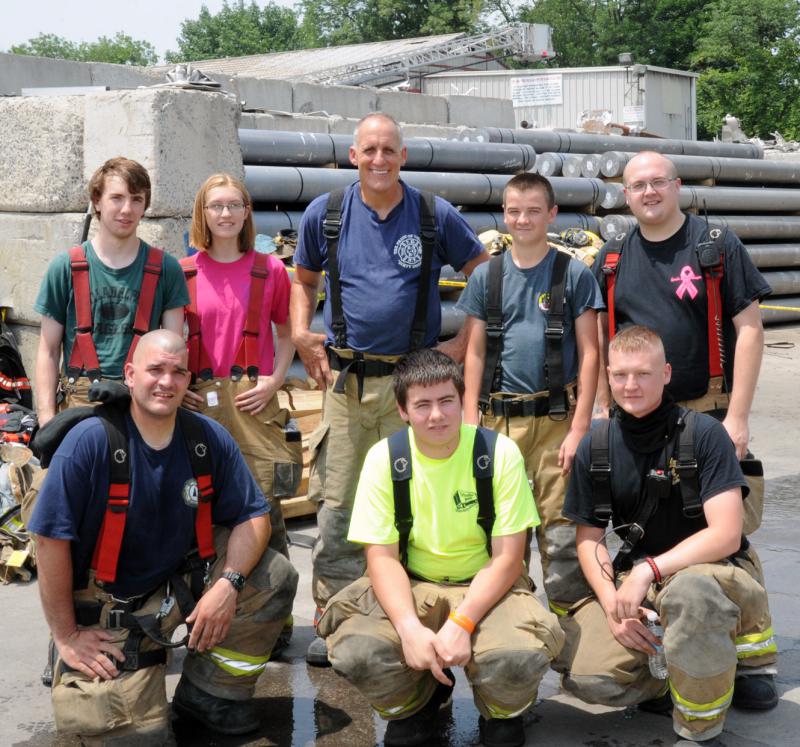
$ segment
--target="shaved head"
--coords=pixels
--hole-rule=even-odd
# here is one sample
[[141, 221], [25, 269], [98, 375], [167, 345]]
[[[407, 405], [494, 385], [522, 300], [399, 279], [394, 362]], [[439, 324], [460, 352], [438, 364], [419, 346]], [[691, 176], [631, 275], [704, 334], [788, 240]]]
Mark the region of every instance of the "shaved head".
[[132, 361], [134, 365], [141, 365], [153, 351], [161, 351], [171, 355], [179, 355], [186, 359], [188, 355], [186, 343], [181, 336], [172, 331], [165, 329], [160, 329], [149, 332], [142, 336], [134, 353]]
[[669, 178], [678, 178], [677, 170], [672, 161], [661, 154], [654, 151], [642, 151], [629, 160], [623, 172], [623, 183], [626, 185], [630, 183], [629, 177], [632, 172], [636, 172], [644, 165], [651, 167], [660, 167], [663, 171], [663, 175]]

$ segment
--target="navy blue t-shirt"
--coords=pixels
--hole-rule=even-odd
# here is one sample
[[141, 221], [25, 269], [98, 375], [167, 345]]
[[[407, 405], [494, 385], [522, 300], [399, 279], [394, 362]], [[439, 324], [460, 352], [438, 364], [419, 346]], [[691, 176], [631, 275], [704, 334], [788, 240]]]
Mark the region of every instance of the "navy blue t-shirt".
[[[177, 422], [171, 443], [162, 450], [151, 449], [143, 440], [131, 418], [127, 416], [131, 470], [130, 500], [115, 582], [105, 588], [121, 597], [138, 595], [154, 589], [174, 572], [196, 542], [194, 522], [196, 510], [184, 501], [183, 488], [193, 475], [183, 435]], [[70, 430], [55, 453], [37, 500], [29, 528], [31, 532], [52, 538], [71, 541], [74, 588], [84, 588], [106, 507], [110, 479], [108, 438], [101, 420], [94, 417], [81, 422]], [[230, 527], [270, 511], [264, 496], [257, 486], [234, 441], [222, 427], [207, 417], [200, 416], [212, 459], [214, 495], [212, 518], [214, 524]]]
[[[337, 254], [348, 347], [354, 350], [386, 355], [398, 355], [408, 352], [419, 281], [422, 251], [420, 236], [419, 190], [402, 183], [403, 199], [383, 221], [362, 200], [358, 183], [347, 187], [342, 206], [342, 225]], [[437, 240], [432, 262], [425, 346], [435, 346], [441, 327], [441, 306], [437, 287], [441, 267], [449, 263], [458, 271], [468, 262], [483, 252], [483, 247], [472, 229], [454, 207], [441, 198], [435, 197]], [[303, 216], [298, 245], [294, 258], [295, 264], [315, 272], [328, 269], [327, 242], [322, 231], [329, 195], [322, 195], [310, 203]], [[329, 281], [325, 275], [326, 300], [324, 307], [324, 320], [329, 343], [333, 343]]]

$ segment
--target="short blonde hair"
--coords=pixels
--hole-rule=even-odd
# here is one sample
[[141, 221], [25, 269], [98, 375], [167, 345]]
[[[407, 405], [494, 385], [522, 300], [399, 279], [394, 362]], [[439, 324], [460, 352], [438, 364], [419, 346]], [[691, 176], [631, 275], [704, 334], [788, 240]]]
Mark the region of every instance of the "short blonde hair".
[[613, 337], [609, 344], [609, 353], [613, 352], [620, 353], [636, 353], [648, 350], [658, 351], [663, 355], [665, 355], [663, 343], [659, 335], [651, 329], [642, 325], [634, 325], [625, 328]]
[[212, 243], [212, 236], [207, 223], [204, 209], [208, 192], [212, 189], [219, 187], [232, 187], [238, 190], [246, 207], [250, 208], [238, 237], [239, 251], [244, 253], [253, 248], [255, 243], [255, 229], [252, 211], [252, 202], [248, 190], [242, 181], [227, 173], [219, 173], [209, 176], [197, 192], [195, 199], [189, 239], [190, 245], [199, 250], [205, 251], [209, 249]]

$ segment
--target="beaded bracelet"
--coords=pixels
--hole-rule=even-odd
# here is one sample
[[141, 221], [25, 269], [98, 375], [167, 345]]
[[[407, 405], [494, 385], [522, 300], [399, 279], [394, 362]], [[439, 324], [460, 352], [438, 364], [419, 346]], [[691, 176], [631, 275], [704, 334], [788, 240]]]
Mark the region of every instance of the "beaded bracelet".
[[660, 584], [663, 580], [662, 575], [653, 557], [646, 557], [645, 560], [650, 567], [653, 573], [655, 582]]
[[475, 623], [467, 616], [454, 611], [449, 613], [448, 619], [452, 621], [471, 635], [475, 629]]

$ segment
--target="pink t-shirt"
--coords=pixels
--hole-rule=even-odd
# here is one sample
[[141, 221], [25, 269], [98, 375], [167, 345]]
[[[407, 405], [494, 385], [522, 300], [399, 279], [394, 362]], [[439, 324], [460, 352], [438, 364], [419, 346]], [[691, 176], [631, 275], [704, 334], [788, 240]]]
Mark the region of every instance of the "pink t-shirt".
[[[247, 311], [251, 279], [250, 274], [255, 254], [251, 249], [233, 263], [223, 263], [216, 261], [204, 252], [198, 252], [195, 256], [197, 271], [196, 285], [198, 312], [200, 317], [202, 342], [211, 359], [214, 377], [225, 377], [229, 375], [241, 342]], [[282, 262], [273, 256], [268, 256], [268, 275], [265, 283], [261, 317], [262, 322], [259, 335], [259, 355], [258, 362], [260, 375], [271, 375], [274, 367], [274, 349], [271, 322], [284, 325], [288, 319], [290, 284], [289, 276]]]

